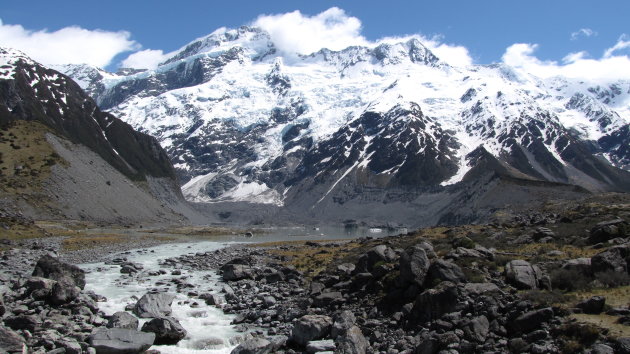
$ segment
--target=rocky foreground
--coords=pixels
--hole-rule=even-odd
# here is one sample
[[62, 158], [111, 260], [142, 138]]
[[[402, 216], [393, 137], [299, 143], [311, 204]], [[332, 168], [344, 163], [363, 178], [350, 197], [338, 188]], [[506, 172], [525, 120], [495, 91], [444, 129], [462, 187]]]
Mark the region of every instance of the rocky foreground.
[[[223, 344], [239, 344], [232, 353], [580, 353], [630, 353], [630, 245], [629, 204], [625, 198], [613, 202], [592, 200], [576, 206], [550, 206], [545, 210], [515, 215], [502, 215], [494, 224], [424, 229], [410, 235], [383, 238], [327, 242], [292, 242], [234, 246], [210, 252], [194, 253], [161, 261], [161, 269], [144, 269], [118, 255], [108, 263], [119, 265], [121, 274], [128, 282], [170, 273], [177, 289], [235, 316], [233, 323], [244, 335]], [[98, 310], [99, 295], [82, 291], [85, 281], [81, 270], [50, 255], [56, 250], [41, 245], [28, 249], [11, 249], [3, 252], [0, 276], [0, 317], [0, 352], [107, 353], [135, 353], [148, 350], [155, 344], [172, 345], [187, 337], [187, 332], [171, 314], [172, 295], [153, 289], [125, 310], [108, 317]], [[221, 291], [209, 293], [199, 284], [192, 283], [181, 273], [202, 270], [216, 270], [223, 282]], [[139, 327], [139, 318], [148, 320]]]

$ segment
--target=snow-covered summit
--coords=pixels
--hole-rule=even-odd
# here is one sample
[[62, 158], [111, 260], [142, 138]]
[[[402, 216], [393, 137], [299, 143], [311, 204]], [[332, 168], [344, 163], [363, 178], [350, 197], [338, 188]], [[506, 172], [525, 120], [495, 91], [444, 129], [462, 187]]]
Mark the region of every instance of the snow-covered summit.
[[545, 80], [503, 64], [457, 67], [441, 60], [416, 38], [332, 50], [324, 48], [307, 55], [288, 55], [279, 51], [267, 32], [251, 26], [233, 30], [223, 29], [189, 43], [153, 70], [126, 74], [88, 73], [89, 69], [65, 72], [82, 80], [99, 105], [141, 130], [155, 136], [168, 151], [184, 185], [184, 194], [191, 200], [208, 202], [230, 200], [285, 204], [297, 196], [295, 190], [315, 194], [313, 204], [353, 186], [387, 189], [458, 184], [477, 172], [479, 156], [492, 156], [498, 161], [488, 164], [521, 178], [575, 184], [594, 190], [617, 190], [629, 187], [623, 170], [629, 168], [630, 82], [591, 83], [558, 77]]

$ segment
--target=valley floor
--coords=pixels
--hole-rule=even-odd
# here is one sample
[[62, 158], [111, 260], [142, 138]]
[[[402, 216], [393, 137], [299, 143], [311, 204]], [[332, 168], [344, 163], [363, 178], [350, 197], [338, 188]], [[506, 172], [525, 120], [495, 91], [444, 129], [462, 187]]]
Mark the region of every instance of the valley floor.
[[[496, 212], [492, 224], [424, 228], [405, 235], [347, 240], [258, 242], [244, 236], [248, 231], [258, 235], [262, 230], [215, 227], [137, 228], [101, 228], [81, 222], [30, 222], [9, 216], [0, 236], [2, 308], [2, 329], [37, 353], [59, 348], [59, 353], [92, 346], [91, 333], [106, 325], [109, 317], [94, 307], [86, 318], [75, 313], [100, 301], [96, 294], [89, 295], [91, 302], [81, 295], [60, 306], [40, 298], [29, 279], [38, 259], [51, 251], [68, 263], [83, 263], [120, 258], [121, 252], [168, 243], [189, 242], [192, 253], [160, 260], [159, 268], [129, 270], [134, 264], [119, 263], [123, 282], [140, 284], [164, 272], [177, 290], [232, 315], [234, 329], [243, 334], [220, 343], [236, 353], [257, 350], [291, 353], [331, 350], [350, 353], [473, 352], [570, 352], [630, 353], [630, 194], [609, 194], [568, 202], [548, 202], [540, 210]], [[200, 284], [187, 280], [195, 272], [219, 273], [219, 287], [210, 292]], [[206, 240], [250, 242], [205, 252], [195, 252], [194, 245]], [[65, 333], [55, 327], [55, 321], [66, 321], [78, 328]]]

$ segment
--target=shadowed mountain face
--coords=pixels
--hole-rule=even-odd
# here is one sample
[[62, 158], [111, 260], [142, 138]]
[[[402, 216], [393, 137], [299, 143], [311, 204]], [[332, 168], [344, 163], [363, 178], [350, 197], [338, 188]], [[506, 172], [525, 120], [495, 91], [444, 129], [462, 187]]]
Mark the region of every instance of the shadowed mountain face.
[[6, 49], [0, 49], [0, 55], [5, 60], [4, 69], [13, 73], [11, 77], [0, 80], [0, 124], [6, 124], [15, 120], [37, 121], [43, 123], [61, 136], [73, 142], [84, 145], [96, 152], [106, 161], [128, 177], [138, 180], [145, 180], [145, 176], [175, 178], [175, 172], [165, 152], [154, 138], [146, 134], [135, 131], [130, 125], [99, 109], [96, 104], [73, 80], [58, 72], [40, 65], [19, 53]]
[[5, 209], [18, 211], [32, 218], [86, 220], [123, 225], [148, 222], [171, 224], [194, 218], [199, 222], [208, 221], [199, 215], [184, 201], [176, 174], [168, 156], [157, 140], [149, 135], [135, 131], [130, 125], [99, 109], [94, 101], [70, 78], [56, 71], [40, 65], [18, 51], [0, 48], [0, 139], [2, 172], [0, 172], [0, 201]]
[[630, 113], [630, 82], [590, 83], [561, 78], [541, 79], [502, 65], [480, 65], [455, 67], [437, 57], [417, 39], [364, 47], [349, 47], [338, 52], [324, 49], [307, 56], [280, 54], [267, 33], [257, 28], [243, 27], [214, 33], [191, 43], [153, 70], [125, 71], [114, 74], [83, 66], [65, 66], [61, 68], [88, 90], [98, 104], [138, 129], [155, 136], [169, 154], [188, 200], [203, 202], [247, 202], [272, 204], [310, 213], [333, 205], [346, 205], [350, 199], [363, 200], [380, 193], [388, 197], [375, 198], [377, 207], [393, 196], [408, 201], [427, 191], [458, 190], [489, 176], [535, 182], [575, 185], [590, 191], [630, 191], [628, 117]]

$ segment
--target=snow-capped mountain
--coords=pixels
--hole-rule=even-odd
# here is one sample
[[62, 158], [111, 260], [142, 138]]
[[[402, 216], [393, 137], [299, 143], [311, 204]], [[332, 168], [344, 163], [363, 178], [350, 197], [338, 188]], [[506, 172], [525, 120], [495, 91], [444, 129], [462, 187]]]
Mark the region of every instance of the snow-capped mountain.
[[309, 55], [280, 53], [267, 33], [258, 28], [242, 27], [236, 30], [219, 31], [192, 42], [153, 70], [110, 73], [84, 66], [66, 66], [61, 69], [77, 80], [95, 99], [99, 106], [158, 139], [171, 158], [184, 185], [183, 192], [189, 200], [206, 202], [227, 201], [247, 201], [289, 206], [297, 204], [310, 211], [365, 196], [368, 190], [444, 190], [489, 173], [497, 173], [525, 180], [573, 184], [595, 191], [630, 190], [630, 130], [630, 82], [590, 83], [558, 77], [544, 80], [500, 64], [455, 67], [437, 57], [416, 38], [394, 41], [367, 47], [355, 46], [339, 51], [324, 49]]

